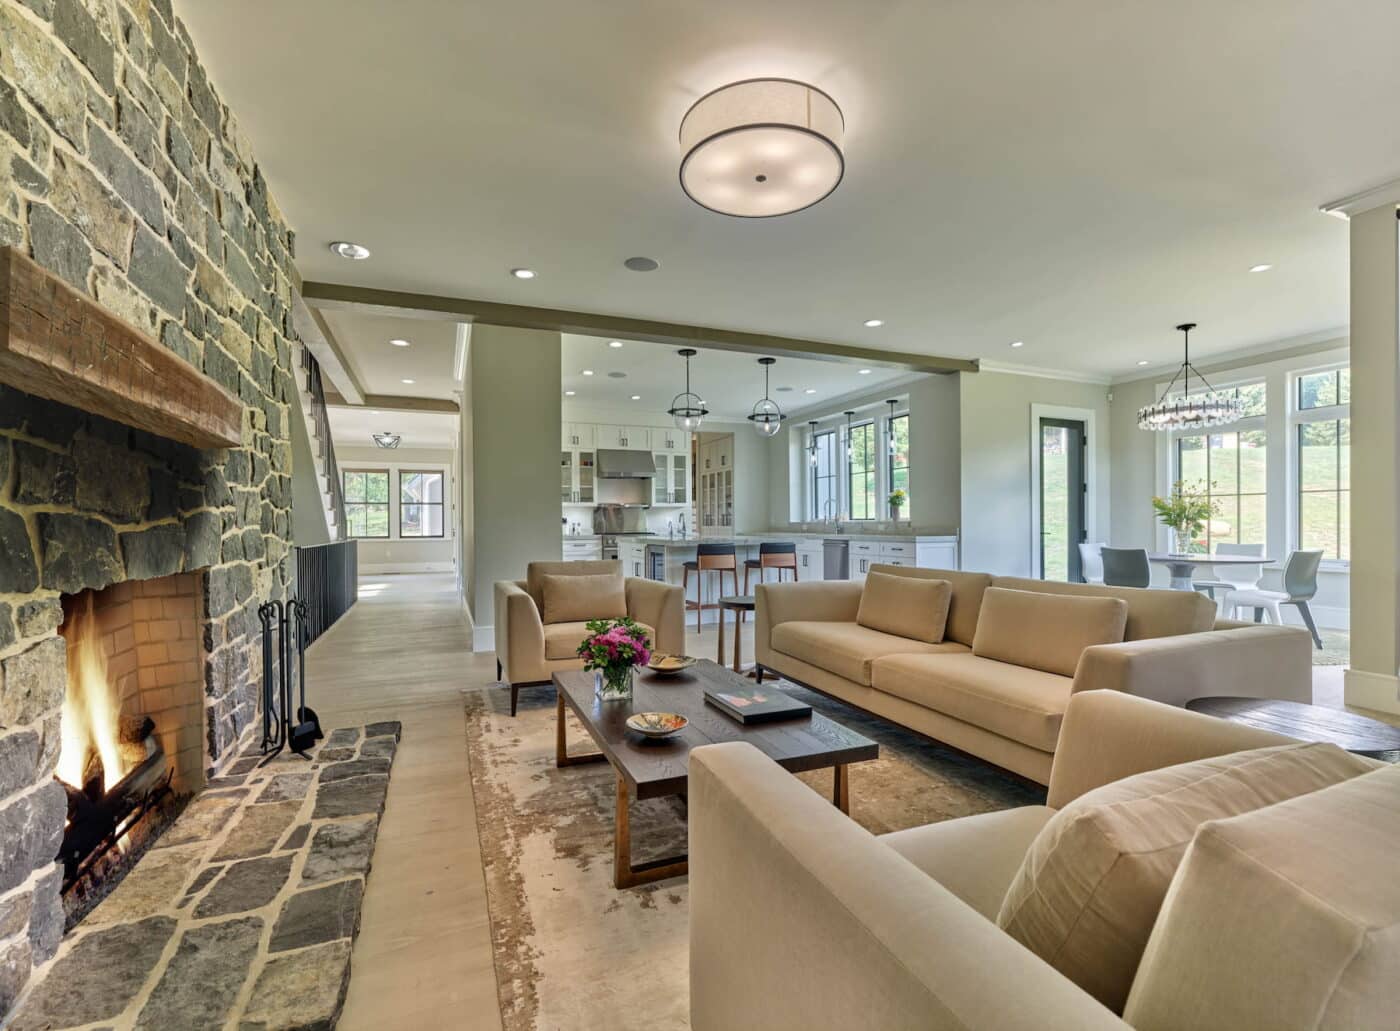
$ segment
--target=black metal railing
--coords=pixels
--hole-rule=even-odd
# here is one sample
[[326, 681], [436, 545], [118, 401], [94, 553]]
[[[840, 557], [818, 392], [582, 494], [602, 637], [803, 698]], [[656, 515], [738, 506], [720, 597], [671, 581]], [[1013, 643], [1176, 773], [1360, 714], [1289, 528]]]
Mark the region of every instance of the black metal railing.
[[357, 599], [357, 542], [353, 539], [318, 545], [296, 548], [297, 576], [296, 595], [306, 606], [307, 644], [316, 639], [354, 605]]
[[346, 519], [341, 482], [335, 456], [319, 364], [309, 350], [303, 347], [302, 352], [311, 403], [310, 414], [316, 438], [311, 442], [322, 462], [322, 466], [327, 482], [327, 492], [330, 498], [330, 508], [334, 525], [332, 535], [336, 541], [346, 538]]

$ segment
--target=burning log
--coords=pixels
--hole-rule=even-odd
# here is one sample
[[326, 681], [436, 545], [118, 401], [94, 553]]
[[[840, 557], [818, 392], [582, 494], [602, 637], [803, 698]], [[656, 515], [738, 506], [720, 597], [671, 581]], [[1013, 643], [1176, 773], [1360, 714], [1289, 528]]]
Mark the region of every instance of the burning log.
[[115, 843], [130, 825], [157, 802], [168, 790], [172, 772], [164, 752], [155, 737], [147, 737], [151, 753], [105, 793], [101, 789], [101, 779], [96, 780], [97, 794], [94, 798], [86, 788], [80, 789], [64, 784], [68, 799], [68, 818], [59, 857], [65, 864], [64, 888], [77, 880], [85, 866], [96, 859]]

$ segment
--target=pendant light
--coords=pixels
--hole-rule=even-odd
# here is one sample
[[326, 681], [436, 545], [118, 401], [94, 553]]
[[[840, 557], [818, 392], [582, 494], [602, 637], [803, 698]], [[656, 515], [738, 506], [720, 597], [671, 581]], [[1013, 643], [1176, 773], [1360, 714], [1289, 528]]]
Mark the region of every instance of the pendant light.
[[[1234, 422], [1243, 415], [1243, 401], [1239, 397], [1216, 392], [1197, 369], [1191, 364], [1189, 356], [1189, 332], [1197, 327], [1193, 322], [1176, 326], [1184, 335], [1184, 355], [1182, 365], [1157, 402], [1139, 409], [1138, 428], [1150, 431], [1170, 431], [1211, 426]], [[1189, 396], [1191, 374], [1199, 380], [1205, 392], [1194, 397]], [[1173, 399], [1168, 399], [1179, 380], [1181, 384], [1181, 395]]]
[[385, 449], [395, 449], [399, 447], [402, 437], [398, 434], [386, 432], [372, 434], [372, 438], [378, 447]]
[[890, 406], [889, 418], [887, 426], [887, 452], [890, 458], [894, 458], [896, 454], [896, 444], [894, 430], [895, 411], [897, 403], [897, 399], [889, 399], [886, 403]]
[[818, 449], [816, 436], [816, 432], [818, 425], [818, 421], [812, 420], [808, 422], [809, 428], [809, 441], [808, 452], [810, 465], [815, 468], [818, 464]]
[[765, 392], [763, 398], [753, 406], [752, 413], [746, 418], [753, 423], [759, 435], [766, 438], [774, 436], [780, 431], [782, 421], [787, 417], [769, 396], [769, 369], [777, 360], [771, 357], [758, 358], [758, 363], [765, 368]]
[[698, 429], [708, 412], [704, 401], [690, 390], [689, 360], [699, 352], [691, 348], [684, 348], [678, 352], [685, 362], [685, 391], [675, 396], [667, 413], [671, 415], [677, 428], [684, 431], [694, 431]]
[[856, 412], [849, 410], [842, 413], [847, 417], [846, 452], [847, 460], [854, 459], [853, 436], [852, 420], [855, 413]]

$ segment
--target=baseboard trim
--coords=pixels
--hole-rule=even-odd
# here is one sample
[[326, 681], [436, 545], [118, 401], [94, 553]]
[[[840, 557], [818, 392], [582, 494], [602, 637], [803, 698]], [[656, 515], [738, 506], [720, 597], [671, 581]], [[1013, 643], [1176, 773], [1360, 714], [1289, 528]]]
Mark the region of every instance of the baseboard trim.
[[473, 637], [473, 652], [495, 652], [494, 626], [475, 626], [472, 633]]
[[395, 574], [418, 573], [452, 572], [456, 568], [451, 561], [443, 562], [395, 563], [369, 564], [360, 564], [359, 569], [360, 575], [390, 575]]
[[1344, 677], [1345, 704], [1370, 709], [1390, 714], [1400, 714], [1400, 677], [1347, 668]]

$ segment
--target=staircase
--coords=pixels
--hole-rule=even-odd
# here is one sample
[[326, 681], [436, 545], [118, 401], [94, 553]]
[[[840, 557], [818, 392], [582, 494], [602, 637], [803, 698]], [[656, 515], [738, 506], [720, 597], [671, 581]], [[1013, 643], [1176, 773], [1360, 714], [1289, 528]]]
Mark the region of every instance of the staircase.
[[297, 364], [295, 380], [300, 400], [300, 410], [304, 417], [328, 530], [331, 540], [343, 540], [346, 536], [346, 524], [340, 477], [337, 466], [328, 418], [319, 364], [309, 350], [299, 344], [300, 360]]

